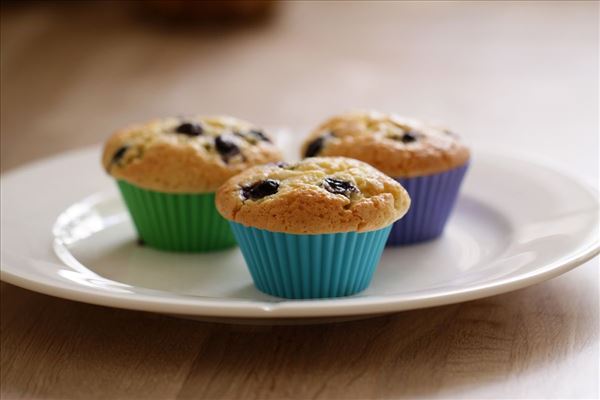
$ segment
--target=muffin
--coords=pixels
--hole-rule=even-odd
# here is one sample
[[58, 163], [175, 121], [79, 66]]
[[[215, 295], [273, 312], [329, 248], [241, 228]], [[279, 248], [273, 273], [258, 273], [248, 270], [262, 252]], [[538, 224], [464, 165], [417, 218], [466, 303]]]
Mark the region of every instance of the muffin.
[[407, 190], [412, 200], [412, 206], [406, 216], [395, 224], [389, 236], [388, 245], [397, 245], [415, 243], [432, 239], [440, 236], [453, 209], [470, 159], [470, 151], [453, 132], [412, 119], [370, 111], [359, 111], [332, 117], [316, 128], [309, 136], [301, 148], [303, 157], [326, 156], [343, 156], [358, 159], [368, 163], [401, 183]]
[[286, 298], [321, 298], [345, 296], [362, 291], [369, 285], [393, 223], [405, 214], [410, 204], [410, 197], [400, 184], [364, 162], [342, 157], [318, 157], [306, 159], [294, 164], [281, 163], [254, 167], [230, 179], [217, 191], [216, 200], [217, 209], [230, 223], [257, 288], [265, 293]]
[[164, 118], [128, 127], [113, 134], [105, 144], [102, 159], [103, 166], [109, 175], [116, 179], [141, 241], [151, 247], [174, 251], [210, 251], [234, 246], [235, 240], [227, 223], [217, 212], [214, 205], [215, 190], [228, 179], [252, 166], [280, 160], [282, 155], [264, 132], [251, 124], [232, 117], [192, 117], [188, 118]]

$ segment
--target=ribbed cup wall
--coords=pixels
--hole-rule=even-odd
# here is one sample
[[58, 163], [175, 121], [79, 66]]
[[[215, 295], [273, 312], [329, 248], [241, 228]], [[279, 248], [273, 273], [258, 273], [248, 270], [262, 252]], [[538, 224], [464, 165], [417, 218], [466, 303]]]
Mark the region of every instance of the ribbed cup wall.
[[387, 243], [388, 246], [394, 246], [415, 243], [433, 239], [441, 235], [455, 205], [459, 190], [469, 164], [465, 165], [442, 173], [427, 176], [411, 178], [399, 178], [395, 179], [407, 190], [411, 198], [411, 207], [405, 216], [394, 224]]
[[193, 194], [179, 194], [163, 193], [140, 188], [123, 181], [118, 181], [118, 185], [140, 237], [148, 246], [163, 250], [185, 252], [207, 252], [234, 246], [236, 243], [228, 223], [216, 210], [214, 202], [215, 193]]
[[375, 231], [360, 233], [353, 232], [315, 235], [303, 235], [272, 232], [230, 222], [234, 234], [238, 242], [256, 286], [262, 292], [275, 296], [294, 299], [327, 298], [352, 295], [363, 290], [370, 284], [392, 226]]

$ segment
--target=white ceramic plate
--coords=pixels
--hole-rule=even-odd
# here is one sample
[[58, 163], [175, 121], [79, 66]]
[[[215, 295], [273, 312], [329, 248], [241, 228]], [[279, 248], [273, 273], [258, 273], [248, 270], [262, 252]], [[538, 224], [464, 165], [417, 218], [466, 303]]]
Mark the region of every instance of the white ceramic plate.
[[298, 301], [284, 300], [262, 294], [254, 288], [239, 251], [235, 249], [207, 255], [165, 253], [136, 245], [136, 236], [126, 211], [111, 180], [105, 176], [99, 165], [99, 147], [68, 153], [32, 164], [2, 176], [1, 280], [32, 290], [69, 299], [103, 305], [207, 319], [284, 322], [298, 319], [343, 318], [372, 315], [470, 300], [522, 288], [562, 274], [598, 254], [598, 202], [595, 191], [554, 169], [520, 159], [476, 152], [456, 209], [443, 237], [430, 243], [386, 250], [371, 285], [365, 292], [348, 298]]

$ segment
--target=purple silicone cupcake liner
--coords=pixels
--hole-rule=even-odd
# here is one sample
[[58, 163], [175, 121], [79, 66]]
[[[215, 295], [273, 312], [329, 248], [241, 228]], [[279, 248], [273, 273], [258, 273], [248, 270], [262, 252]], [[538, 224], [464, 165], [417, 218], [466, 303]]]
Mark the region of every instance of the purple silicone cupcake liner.
[[460, 187], [468, 167], [468, 163], [460, 167], [444, 172], [432, 175], [410, 178], [395, 178], [407, 190], [411, 199], [411, 207], [405, 216], [394, 224], [387, 242], [387, 246], [395, 246], [420, 242], [433, 239], [441, 235], [448, 219], [454, 207]]

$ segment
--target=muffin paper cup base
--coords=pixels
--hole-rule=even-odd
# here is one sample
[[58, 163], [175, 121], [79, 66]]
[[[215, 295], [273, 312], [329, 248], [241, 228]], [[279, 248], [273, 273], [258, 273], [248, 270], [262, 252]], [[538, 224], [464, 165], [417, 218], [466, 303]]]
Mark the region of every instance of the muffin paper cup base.
[[235, 239], [226, 220], [218, 214], [214, 204], [214, 193], [189, 194], [175, 194], [152, 191], [140, 188], [123, 181], [117, 181], [118, 185], [140, 237], [148, 246], [163, 250], [187, 252], [207, 252], [231, 247], [236, 245]]
[[232, 229], [241, 249], [256, 287], [263, 292], [275, 296], [294, 299], [323, 298], [346, 296], [360, 292], [368, 286], [379, 261], [392, 225], [376, 231], [359, 233], [355, 232], [309, 235], [278, 233], [245, 226], [234, 222], [230, 222]]
[[399, 178], [395, 179], [407, 190], [411, 198], [411, 207], [405, 216], [394, 224], [388, 240], [387, 246], [394, 246], [415, 243], [434, 239], [441, 235], [456, 202], [459, 190], [469, 164], [466, 164], [460, 167], [441, 173], [428, 176], [409, 178]]

